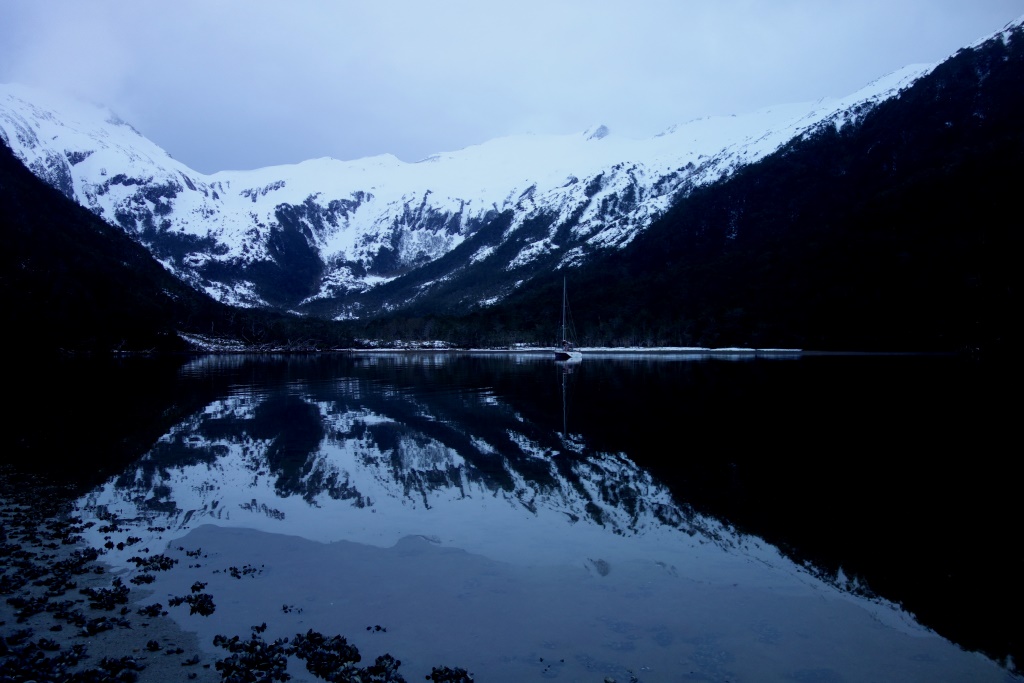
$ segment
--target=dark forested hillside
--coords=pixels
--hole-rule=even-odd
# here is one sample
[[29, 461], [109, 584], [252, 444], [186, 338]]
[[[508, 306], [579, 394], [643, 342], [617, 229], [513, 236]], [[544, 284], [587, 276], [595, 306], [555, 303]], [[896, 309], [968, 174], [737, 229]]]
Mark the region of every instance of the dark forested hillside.
[[[895, 98], [881, 104], [859, 122], [797, 140], [760, 163], [743, 168], [726, 181], [694, 191], [624, 251], [569, 276], [578, 329], [589, 345], [656, 344], [878, 350], [961, 350], [967, 348], [1006, 348], [1016, 337], [1013, 313], [1020, 309], [1020, 270], [1015, 263], [1022, 242], [1018, 198], [1024, 175], [1024, 38], [1018, 27], [1007, 42], [992, 40], [976, 49], [963, 50]], [[486, 338], [510, 328], [531, 329], [538, 319], [555, 321], [560, 272], [534, 292], [520, 294], [505, 307], [474, 318], [476, 332]]]
[[186, 348], [177, 332], [183, 331], [236, 340], [256, 346], [263, 343], [286, 344], [305, 339], [312, 343], [339, 343], [341, 331], [336, 324], [256, 311], [241, 311], [218, 303], [175, 278], [120, 229], [113, 228], [31, 174], [6, 146], [0, 142], [0, 233], [4, 244], [0, 261], [0, 304], [6, 319], [4, 343], [8, 350], [44, 352], [96, 352], [157, 350], [166, 351]]
[[214, 307], [162, 270], [148, 253], [119, 230], [113, 229], [33, 176], [5, 145], [0, 144], [0, 221], [4, 244], [0, 274], [2, 305], [9, 322], [5, 341], [10, 348], [88, 350], [151, 347], [165, 348], [174, 345], [172, 321], [190, 305], [209, 315]]

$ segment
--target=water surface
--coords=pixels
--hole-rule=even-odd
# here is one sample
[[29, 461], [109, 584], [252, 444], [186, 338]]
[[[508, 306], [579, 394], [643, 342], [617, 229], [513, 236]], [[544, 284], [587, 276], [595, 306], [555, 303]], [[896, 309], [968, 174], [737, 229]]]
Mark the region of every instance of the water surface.
[[[994, 378], [962, 359], [927, 357], [705, 357], [696, 355], [590, 354], [579, 364], [556, 363], [545, 355], [440, 353], [294, 357], [204, 356], [173, 367], [140, 363], [81, 371], [80, 382], [103, 381], [124, 391], [114, 402], [84, 410], [87, 421], [64, 444], [89, 450], [90, 434], [111, 452], [83, 469], [79, 509], [96, 520], [121, 520], [118, 533], [92, 528], [90, 542], [114, 544], [107, 561], [127, 569], [143, 547], [180, 560], [155, 586], [166, 595], [184, 594], [195, 580], [207, 582], [219, 608], [208, 618], [172, 613], [207, 644], [215, 633], [247, 634], [250, 626], [266, 621], [270, 638], [312, 629], [346, 635], [370, 658], [389, 650], [410, 681], [441, 664], [466, 667], [481, 681], [564, 680], [900, 680], [1005, 680], [1010, 674], [994, 662], [1010, 652], [1020, 631], [995, 624], [996, 617], [1021, 605], [1013, 565], [1020, 558], [1004, 541], [1020, 520], [995, 456], [1007, 411], [988, 399]], [[60, 438], [40, 428], [25, 437], [38, 451]], [[938, 454], [952, 451], [962, 456], [951, 465]], [[252, 569], [236, 579], [228, 567]]]

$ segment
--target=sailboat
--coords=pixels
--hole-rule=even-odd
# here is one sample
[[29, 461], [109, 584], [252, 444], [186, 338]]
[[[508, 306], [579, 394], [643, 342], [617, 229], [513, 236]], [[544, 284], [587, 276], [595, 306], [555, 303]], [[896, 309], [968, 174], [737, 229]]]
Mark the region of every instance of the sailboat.
[[578, 362], [582, 359], [582, 353], [576, 349], [576, 346], [567, 331], [567, 316], [568, 304], [566, 279], [563, 278], [562, 314], [561, 329], [561, 342], [560, 347], [555, 350], [555, 357], [557, 360]]

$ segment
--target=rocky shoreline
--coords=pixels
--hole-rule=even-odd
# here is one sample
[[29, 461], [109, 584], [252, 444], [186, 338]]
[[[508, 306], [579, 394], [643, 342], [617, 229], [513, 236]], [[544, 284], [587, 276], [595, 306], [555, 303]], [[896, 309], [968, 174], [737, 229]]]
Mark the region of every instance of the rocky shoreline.
[[152, 592], [140, 586], [128, 586], [102, 562], [102, 551], [81, 544], [82, 521], [71, 515], [66, 492], [40, 478], [4, 470], [0, 472], [0, 666], [0, 679], [15, 681], [71, 680], [76, 681], [167, 681], [175, 680], [216, 681], [222, 680], [209, 657], [202, 654], [195, 635], [182, 630], [161, 611], [132, 609], [128, 600]]
[[[105, 549], [86, 546], [80, 535], [87, 524], [72, 514], [70, 493], [36, 476], [23, 475], [3, 466], [0, 475], [0, 680], [13, 682], [46, 681], [152, 683], [171, 681], [285, 681], [292, 677], [286, 670], [290, 659], [317, 678], [330, 681], [403, 681], [399, 661], [387, 653], [363, 665], [358, 650], [340, 635], [326, 636], [314, 631], [268, 642], [261, 636], [267, 625], [253, 625], [250, 634], [217, 635], [212, 644], [224, 651], [218, 658], [202, 648], [195, 634], [184, 630], [168, 615], [168, 609], [186, 609], [202, 617], [215, 611], [215, 597], [205, 592], [205, 584], [196, 581], [189, 594], [170, 598], [169, 604], [147, 603], [156, 574], [178, 561], [143, 547], [133, 559], [139, 571], [114, 571], [102, 561]], [[466, 670], [436, 666], [427, 680], [463, 683], [473, 680]], [[114, 520], [109, 531], [117, 531]]]

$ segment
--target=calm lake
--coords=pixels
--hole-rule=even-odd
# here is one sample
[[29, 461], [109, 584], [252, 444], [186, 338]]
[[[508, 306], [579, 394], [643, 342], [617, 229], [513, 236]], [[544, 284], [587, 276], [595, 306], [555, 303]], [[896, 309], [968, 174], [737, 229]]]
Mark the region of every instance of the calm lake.
[[[155, 586], [157, 596], [187, 593], [193, 581], [207, 582], [218, 608], [209, 618], [176, 611], [171, 616], [210, 645], [215, 633], [248, 635], [251, 626], [266, 622], [268, 639], [314, 630], [347, 636], [368, 660], [390, 651], [408, 680], [422, 680], [434, 665], [463, 666], [483, 681], [1006, 681], [1022, 659], [1023, 561], [1018, 469], [1017, 375], [987, 363], [943, 356], [589, 353], [577, 364], [558, 363], [545, 354], [437, 352], [80, 361], [17, 368], [5, 447], [22, 466], [58, 470], [74, 485], [78, 512], [89, 521], [119, 520], [119, 532], [88, 531], [88, 543], [126, 542], [104, 557], [115, 568], [130, 569], [141, 548], [181, 559]], [[288, 670], [298, 680], [312, 680], [298, 662]]]

